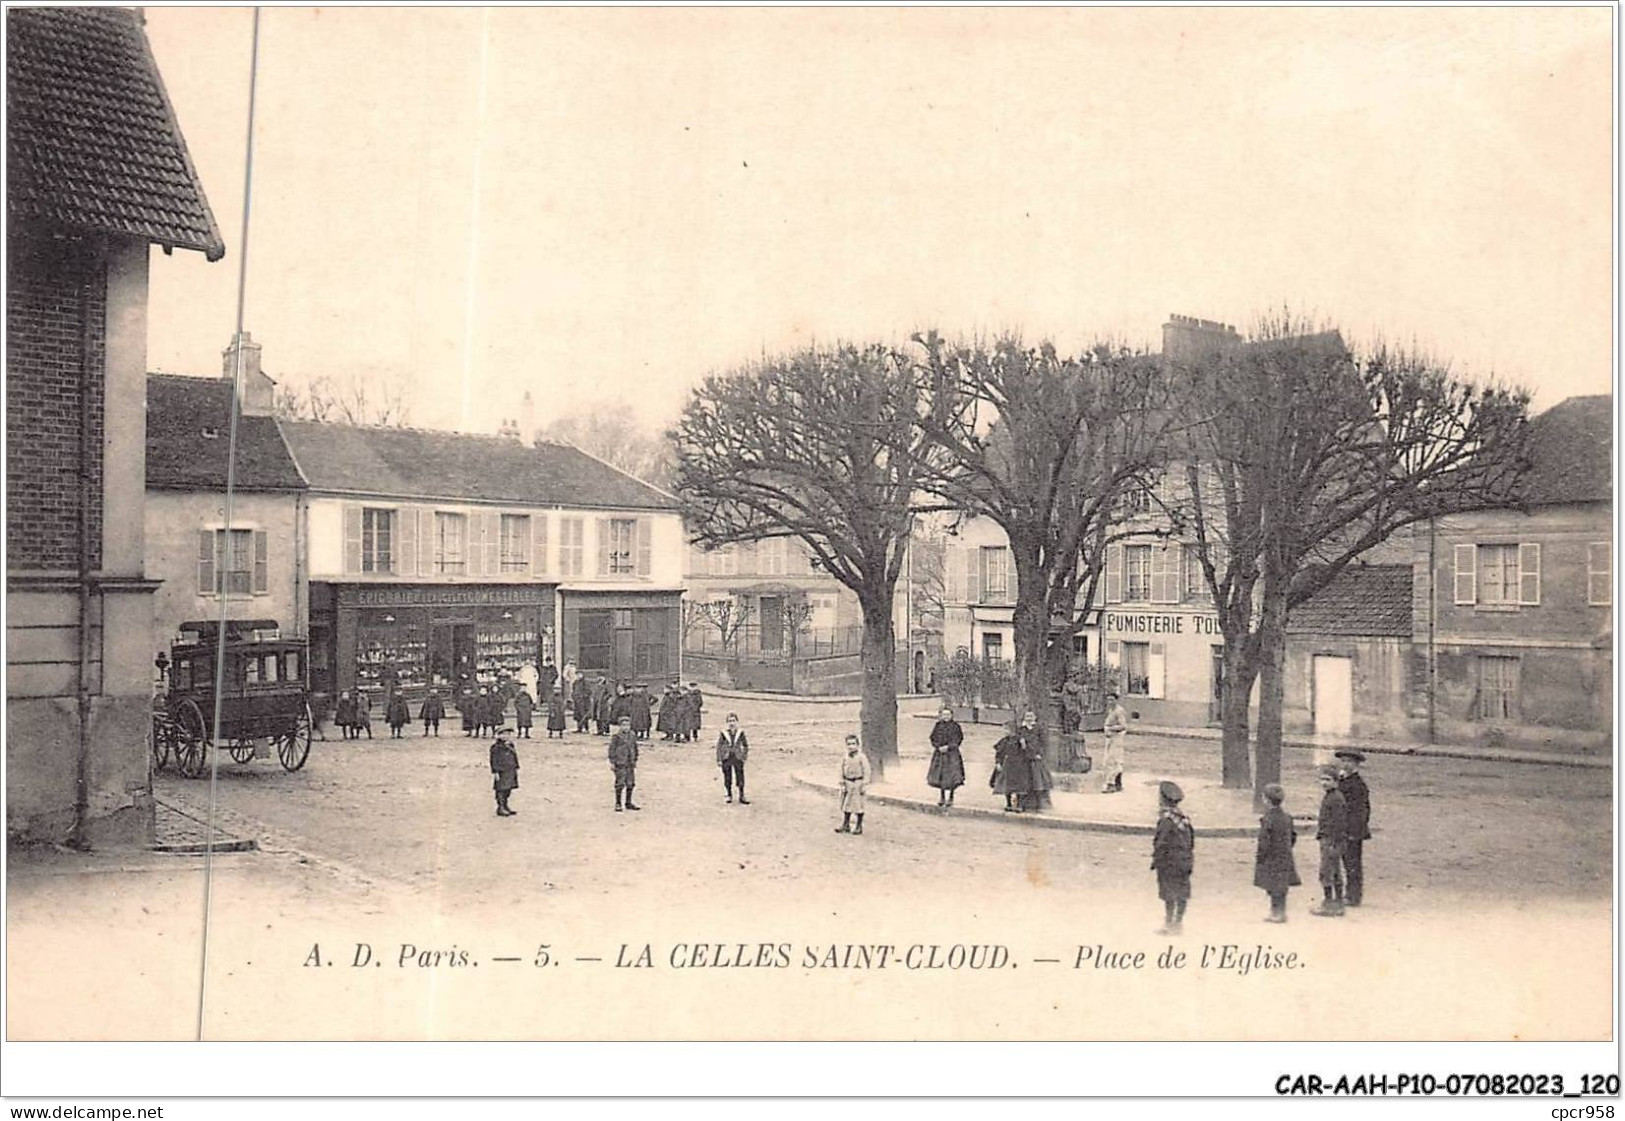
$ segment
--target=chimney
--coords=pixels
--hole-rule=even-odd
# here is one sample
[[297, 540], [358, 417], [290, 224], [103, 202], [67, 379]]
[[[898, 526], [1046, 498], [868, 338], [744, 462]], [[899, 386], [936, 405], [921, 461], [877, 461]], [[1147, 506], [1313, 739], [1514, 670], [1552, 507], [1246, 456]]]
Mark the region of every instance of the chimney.
[[229, 383], [235, 380], [239, 349], [242, 357], [242, 384], [240, 406], [243, 415], [272, 415], [275, 382], [263, 373], [261, 366], [261, 345], [253, 341], [250, 334], [244, 331], [223, 351], [223, 379]]
[[520, 439], [520, 429], [516, 421], [504, 418], [499, 424], [497, 435], [501, 438]]
[[518, 435], [521, 440], [534, 442], [537, 435], [534, 404], [531, 393], [527, 390], [523, 395], [520, 405], [520, 414], [517, 422], [518, 426]]
[[1198, 361], [1231, 346], [1238, 345], [1242, 340], [1234, 327], [1214, 321], [1174, 314], [1163, 326], [1163, 356], [1179, 361]]

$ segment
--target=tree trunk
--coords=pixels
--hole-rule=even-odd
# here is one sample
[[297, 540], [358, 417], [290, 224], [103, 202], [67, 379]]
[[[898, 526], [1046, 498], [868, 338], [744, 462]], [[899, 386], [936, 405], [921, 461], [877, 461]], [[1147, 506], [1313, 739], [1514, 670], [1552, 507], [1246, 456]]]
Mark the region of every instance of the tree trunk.
[[1030, 710], [1037, 715], [1044, 734], [1046, 761], [1052, 771], [1058, 766], [1059, 728], [1051, 713], [1048, 644], [1050, 615], [1043, 591], [1047, 582], [1035, 556], [1023, 557], [1012, 550], [1016, 570], [1018, 594], [1013, 613], [1016, 694], [1013, 705], [1015, 720], [1019, 722], [1024, 712]]
[[1262, 790], [1265, 785], [1279, 782], [1281, 777], [1284, 697], [1285, 623], [1286, 607], [1282, 596], [1271, 595], [1267, 591], [1259, 633], [1259, 672], [1260, 698], [1255, 759], [1255, 803], [1262, 807]]
[[861, 716], [862, 742], [873, 772], [873, 781], [882, 781], [887, 766], [898, 761], [897, 738], [897, 685], [895, 659], [896, 648], [893, 619], [893, 604], [888, 596], [883, 604], [866, 599], [862, 602], [864, 629], [861, 650], [863, 681]]
[[1252, 787], [1250, 749], [1249, 705], [1252, 687], [1257, 674], [1256, 660], [1248, 655], [1246, 635], [1234, 636], [1227, 633], [1224, 657], [1224, 674], [1221, 700], [1222, 716], [1222, 783], [1225, 788], [1245, 790]]

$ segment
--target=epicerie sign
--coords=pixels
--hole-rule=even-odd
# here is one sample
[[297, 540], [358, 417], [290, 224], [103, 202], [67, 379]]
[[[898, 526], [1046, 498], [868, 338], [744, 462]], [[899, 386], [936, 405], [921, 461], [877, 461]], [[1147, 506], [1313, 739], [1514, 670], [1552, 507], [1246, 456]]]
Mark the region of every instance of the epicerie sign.
[[408, 588], [356, 588], [340, 590], [340, 603], [362, 606], [520, 604], [535, 605], [540, 597], [536, 590], [511, 587], [412, 587]]
[[1201, 635], [1221, 635], [1222, 631], [1215, 617], [1204, 615], [1180, 615], [1168, 613], [1124, 613], [1108, 612], [1105, 616], [1105, 628], [1108, 633], [1174, 635], [1192, 634]]

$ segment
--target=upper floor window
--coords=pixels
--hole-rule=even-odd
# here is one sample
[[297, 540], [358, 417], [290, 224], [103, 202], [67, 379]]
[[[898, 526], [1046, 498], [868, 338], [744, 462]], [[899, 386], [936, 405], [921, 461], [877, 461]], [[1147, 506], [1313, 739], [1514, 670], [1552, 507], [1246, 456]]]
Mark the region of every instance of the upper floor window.
[[980, 552], [982, 568], [982, 598], [984, 602], [999, 603], [1010, 597], [1010, 558], [1008, 548], [996, 547], [982, 547]]
[[1457, 544], [1454, 550], [1454, 602], [1459, 605], [1479, 605], [1492, 608], [1510, 608], [1540, 605], [1540, 582], [1541, 548], [1538, 543], [1488, 543], [1484, 544]]
[[1592, 605], [1609, 605], [1611, 601], [1611, 542], [1599, 542], [1588, 545], [1588, 603]]
[[1186, 544], [1183, 548], [1183, 597], [1187, 600], [1195, 600], [1206, 596], [1209, 590], [1205, 573], [1202, 566], [1200, 549], [1198, 545]]
[[233, 529], [229, 531], [222, 529], [202, 529], [199, 539], [198, 564], [198, 592], [202, 595], [243, 595], [262, 594], [268, 592], [268, 536], [266, 532], [249, 529]]
[[503, 573], [521, 573], [529, 571], [531, 548], [531, 518], [527, 515], [502, 514], [500, 525], [500, 566]]
[[712, 554], [712, 572], [716, 575], [738, 575], [738, 545], [730, 544], [721, 547]]
[[607, 521], [608, 539], [608, 573], [612, 575], [631, 575], [636, 573], [635, 550], [637, 524], [636, 519], [613, 518]]
[[1151, 595], [1152, 548], [1148, 545], [1123, 547], [1124, 570], [1123, 599], [1127, 602], [1149, 602]]
[[363, 572], [388, 573], [394, 571], [394, 526], [395, 510], [380, 508], [362, 508], [361, 568]]
[[762, 575], [783, 575], [786, 569], [785, 560], [787, 541], [781, 537], [760, 542], [759, 557], [760, 571]]
[[1151, 508], [1151, 491], [1147, 488], [1135, 486], [1123, 492], [1120, 504], [1122, 516], [1131, 517], [1142, 515], [1149, 513]]
[[435, 571], [441, 574], [462, 574], [466, 572], [467, 558], [467, 518], [461, 514], [437, 512], [435, 516]]

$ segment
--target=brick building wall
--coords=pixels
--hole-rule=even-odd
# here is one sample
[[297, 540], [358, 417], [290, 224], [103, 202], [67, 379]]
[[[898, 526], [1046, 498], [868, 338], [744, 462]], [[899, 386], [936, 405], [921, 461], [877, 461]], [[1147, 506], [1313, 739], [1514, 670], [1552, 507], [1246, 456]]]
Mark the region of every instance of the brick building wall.
[[91, 476], [91, 568], [101, 566], [104, 369], [105, 274], [95, 247], [67, 240], [35, 240], [13, 236], [9, 242], [7, 309], [8, 363], [7, 396], [7, 565], [12, 570], [76, 570], [79, 563], [79, 478], [81, 423], [81, 369], [88, 370], [90, 419], [87, 463]]

